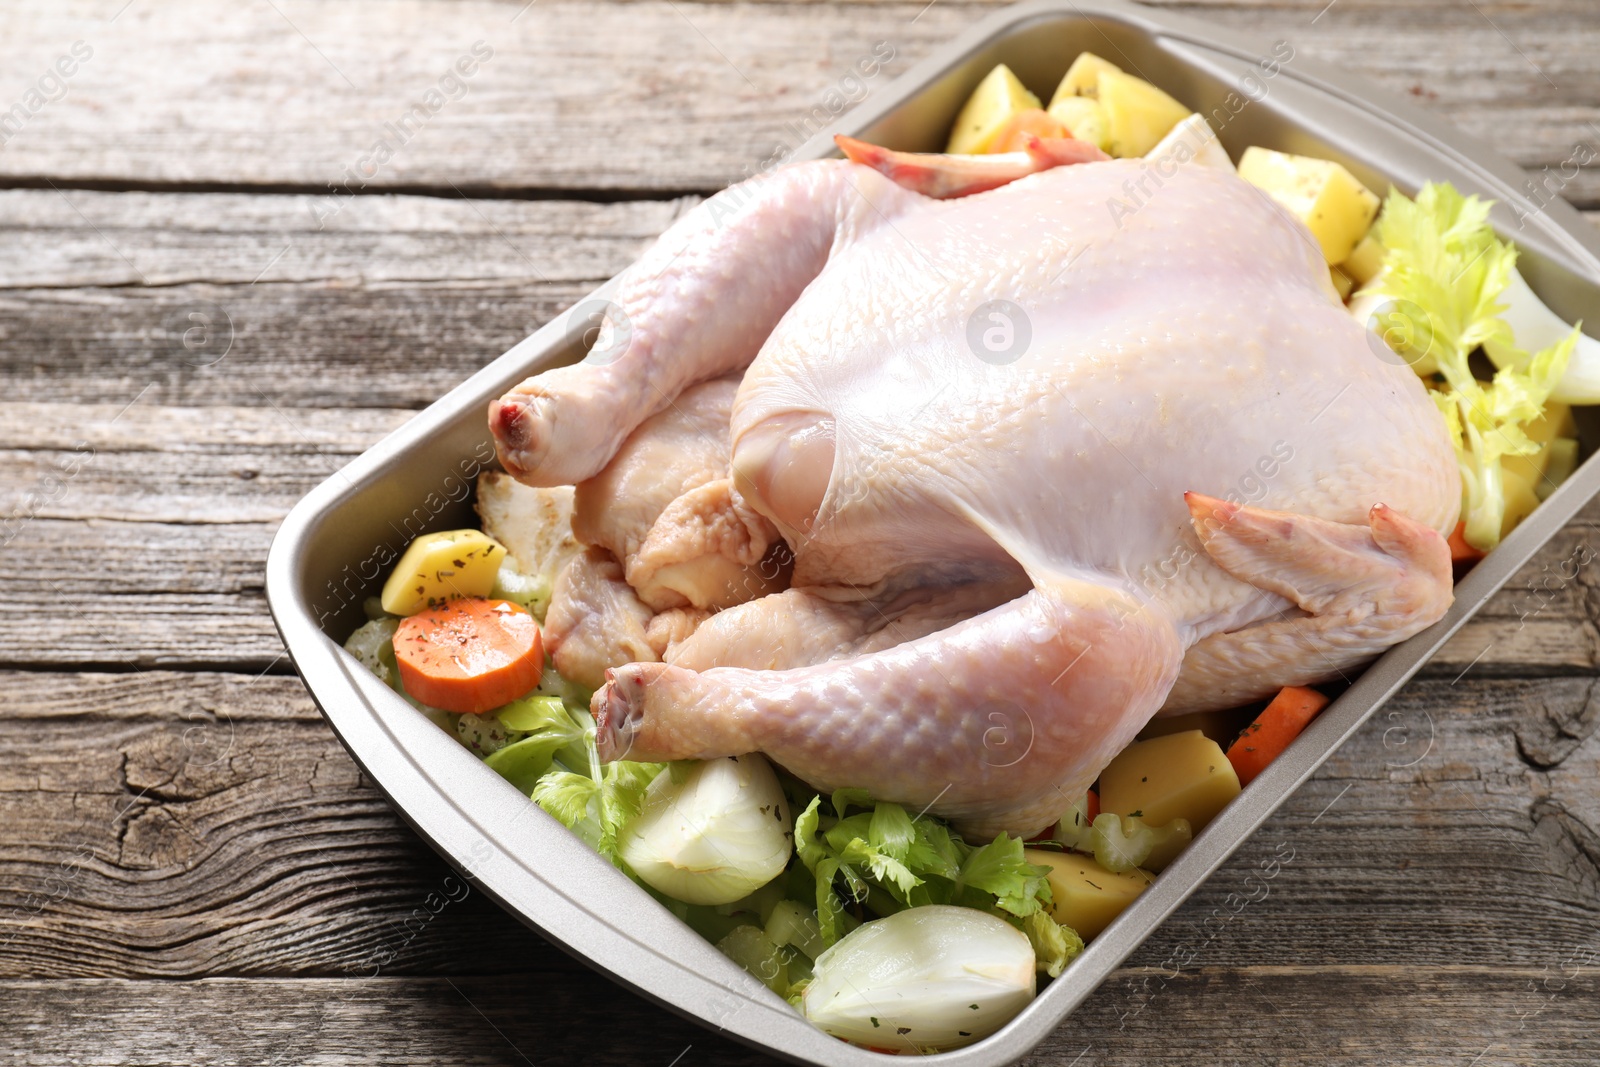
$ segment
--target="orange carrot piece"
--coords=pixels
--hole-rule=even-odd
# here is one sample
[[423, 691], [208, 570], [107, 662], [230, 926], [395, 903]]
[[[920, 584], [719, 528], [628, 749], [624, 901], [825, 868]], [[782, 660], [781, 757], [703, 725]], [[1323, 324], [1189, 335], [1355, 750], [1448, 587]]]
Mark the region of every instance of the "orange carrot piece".
[[482, 714], [519, 698], [539, 684], [545, 656], [538, 624], [526, 609], [509, 601], [463, 596], [403, 619], [393, 639], [401, 683], [408, 694], [425, 704], [453, 712]]
[[1283, 687], [1254, 721], [1242, 731], [1239, 737], [1228, 749], [1226, 754], [1236, 773], [1241, 785], [1247, 785], [1274, 759], [1279, 756], [1329, 702], [1328, 697], [1311, 688], [1296, 686]]
[[1071, 137], [1065, 126], [1042, 109], [1031, 108], [1018, 111], [1006, 123], [997, 134], [990, 150], [993, 153], [1021, 152], [1027, 149], [1026, 134], [1032, 134], [1040, 138], [1058, 139]]
[[1086, 811], [1087, 819], [1091, 824], [1101, 811], [1099, 798], [1096, 792], [1092, 789], [1087, 791], [1087, 798]]

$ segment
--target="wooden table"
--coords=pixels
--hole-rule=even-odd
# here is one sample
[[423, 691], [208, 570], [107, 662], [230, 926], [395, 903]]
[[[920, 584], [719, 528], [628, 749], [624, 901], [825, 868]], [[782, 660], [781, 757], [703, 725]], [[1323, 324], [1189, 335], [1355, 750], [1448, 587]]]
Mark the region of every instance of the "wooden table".
[[[610, 274], [697, 198], [754, 169], [857, 60], [887, 41], [895, 55], [870, 91], [989, 9], [968, 2], [816, 2], [311, 0], [95, 0], [43, 6], [12, 0], [0, 34], [0, 109], [25, 108], [0, 151], [1, 574], [0, 620], [0, 1062], [37, 1064], [748, 1063], [755, 1054], [640, 1001], [550, 947], [473, 891], [432, 914], [423, 902], [457, 882], [353, 766], [290, 671], [263, 602], [262, 566], [276, 523], [303, 492]], [[1600, 571], [1557, 578], [1566, 561], [1590, 559], [1600, 507], [1590, 507], [1049, 1040], [1032, 1062], [1060, 1064], [1592, 1064], [1600, 1059], [1600, 630]], [[1493, 141], [1532, 172], [1560, 173], [1575, 144], [1600, 142], [1600, 17], [1590, 0], [1192, 0], [1170, 5], [1365, 74]], [[1600, 206], [1600, 170], [1588, 165], [1559, 185], [1579, 206]]]

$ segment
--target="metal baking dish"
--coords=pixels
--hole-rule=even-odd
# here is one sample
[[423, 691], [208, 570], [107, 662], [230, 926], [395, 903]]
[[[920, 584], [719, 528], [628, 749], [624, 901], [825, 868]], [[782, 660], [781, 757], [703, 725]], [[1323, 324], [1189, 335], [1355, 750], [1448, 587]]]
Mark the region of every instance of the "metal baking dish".
[[[472, 476], [494, 463], [485, 420], [486, 403], [532, 372], [580, 358], [583, 322], [564, 314], [486, 367], [309, 494], [286, 518], [272, 547], [267, 570], [267, 597], [283, 639], [310, 692], [347, 749], [417, 832], [521, 921], [629, 988], [692, 1019], [794, 1062], [839, 1065], [876, 1064], [882, 1055], [850, 1046], [819, 1032], [344, 654], [338, 645], [361, 619], [360, 602], [412, 535], [469, 523]], [[804, 145], [795, 159], [831, 155], [831, 134], [843, 132], [901, 149], [938, 150], [956, 109], [984, 72], [1003, 60], [1034, 90], [1047, 94], [1079, 50], [1091, 49], [1152, 81], [1203, 113], [1225, 108], [1221, 139], [1234, 156], [1251, 144], [1334, 157], [1377, 190], [1437, 179], [1498, 200], [1496, 225], [1523, 248], [1523, 272], [1549, 305], [1570, 320], [1600, 321], [1600, 242], [1578, 214], [1562, 201], [1541, 206], [1522, 194], [1524, 173], [1483, 145], [1399, 100], [1263, 42], [1115, 0], [1032, 0], [989, 16]], [[1012, 1062], [1038, 1044], [1296, 788], [1600, 488], [1600, 464], [1590, 460], [1458, 586], [1456, 603], [1444, 619], [1379, 659], [1164, 872], [1070, 968], [999, 1034], [935, 1060], [972, 1067]], [[1265, 78], [1259, 60], [1280, 60], [1276, 76]]]

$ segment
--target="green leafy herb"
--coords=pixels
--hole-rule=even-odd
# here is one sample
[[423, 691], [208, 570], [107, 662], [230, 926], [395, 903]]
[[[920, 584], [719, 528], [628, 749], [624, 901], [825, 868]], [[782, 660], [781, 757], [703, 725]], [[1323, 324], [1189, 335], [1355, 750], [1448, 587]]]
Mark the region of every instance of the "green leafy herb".
[[[868, 906], [879, 915], [926, 904], [956, 904], [1020, 918], [1034, 914], [1051, 901], [1046, 869], [1026, 862], [1022, 840], [1003, 835], [981, 847], [969, 846], [936, 818], [911, 818], [899, 804], [873, 801], [861, 790], [835, 792], [829, 804], [815, 796], [795, 822], [796, 853], [814, 878], [817, 916], [823, 942], [831, 945], [839, 938], [847, 901]], [[850, 814], [850, 807], [869, 809]]]
[[1034, 912], [1021, 920], [1022, 930], [1028, 937], [1034, 949], [1038, 970], [1052, 978], [1059, 977], [1067, 965], [1083, 951], [1084, 943], [1076, 931], [1055, 921], [1049, 914], [1041, 910]]

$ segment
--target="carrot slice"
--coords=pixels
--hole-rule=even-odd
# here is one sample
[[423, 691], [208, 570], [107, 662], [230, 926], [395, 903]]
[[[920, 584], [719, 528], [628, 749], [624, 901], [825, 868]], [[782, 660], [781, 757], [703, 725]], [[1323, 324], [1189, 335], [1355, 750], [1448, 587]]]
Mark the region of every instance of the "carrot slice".
[[1228, 749], [1226, 754], [1242, 786], [1248, 784], [1274, 759], [1279, 756], [1329, 702], [1329, 698], [1316, 690], [1307, 687], [1289, 686], [1283, 688], [1254, 721], [1242, 731], [1239, 737]]
[[1019, 152], [1026, 150], [1025, 134], [1032, 134], [1038, 137], [1057, 139], [1070, 137], [1066, 127], [1042, 109], [1030, 108], [1018, 111], [1005, 123], [995, 137], [990, 152], [995, 153]]
[[507, 601], [465, 596], [403, 619], [395, 633], [394, 646], [401, 683], [408, 694], [430, 706], [461, 713], [484, 713], [523, 696], [540, 683], [544, 656], [539, 625], [525, 608]]
[[1098, 795], [1095, 790], [1091, 789], [1087, 791], [1087, 798], [1086, 811], [1087, 819], [1091, 824], [1100, 813], [1100, 803]]

